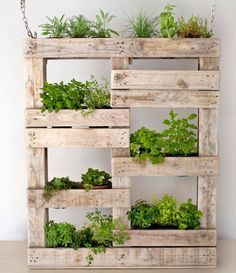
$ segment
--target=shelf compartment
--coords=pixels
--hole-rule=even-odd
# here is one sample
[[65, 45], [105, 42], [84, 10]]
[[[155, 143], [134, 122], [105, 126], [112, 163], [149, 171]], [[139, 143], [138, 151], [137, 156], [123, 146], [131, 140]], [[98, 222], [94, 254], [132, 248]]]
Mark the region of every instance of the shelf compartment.
[[210, 157], [167, 157], [164, 162], [160, 164], [154, 165], [148, 162], [138, 162], [135, 158], [127, 157], [112, 158], [112, 175], [115, 176], [213, 176], [218, 174], [219, 161], [219, 157], [215, 156]]
[[130, 189], [112, 189], [94, 190], [90, 190], [88, 193], [84, 190], [71, 190], [63, 191], [59, 192], [55, 195], [48, 201], [44, 200], [42, 195], [44, 191], [41, 189], [28, 189], [28, 204], [29, 208], [67, 208], [71, 207], [86, 208], [126, 208], [130, 207]]
[[106, 148], [129, 148], [129, 129], [93, 129], [89, 128], [85, 129], [69, 129], [71, 128], [63, 129], [37, 129], [26, 129], [26, 143], [27, 147], [35, 148], [66, 147], [83, 147]]

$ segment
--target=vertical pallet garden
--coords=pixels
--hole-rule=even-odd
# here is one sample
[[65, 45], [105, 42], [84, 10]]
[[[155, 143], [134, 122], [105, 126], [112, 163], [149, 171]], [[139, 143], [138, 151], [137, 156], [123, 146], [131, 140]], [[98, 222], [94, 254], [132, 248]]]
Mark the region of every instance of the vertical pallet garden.
[[[131, 239], [122, 246], [115, 246], [103, 254], [97, 255], [90, 267], [101, 268], [178, 268], [203, 267], [210, 268], [216, 266], [216, 179], [219, 167], [218, 144], [219, 72], [220, 42], [218, 38], [204, 39], [150, 39], [111, 38], [107, 39], [27, 39], [24, 48], [26, 67], [26, 140], [27, 149], [29, 232], [28, 243], [28, 263], [30, 267], [60, 268], [87, 267], [86, 257], [88, 253], [87, 249], [54, 249], [46, 248], [44, 226], [48, 219], [48, 208], [78, 207], [83, 208], [113, 208], [113, 217], [120, 217], [125, 224]], [[200, 230], [132, 230], [126, 214], [130, 207], [130, 179], [134, 176], [198, 176], [197, 197], [197, 206], [203, 213]], [[195, 157], [168, 157], [163, 164], [138, 163], [129, 156], [129, 143], [130, 107], [189, 108], [197, 108], [199, 121], [199, 155]], [[87, 58], [111, 59], [111, 109], [97, 110], [89, 116], [83, 117], [80, 112], [65, 110], [54, 113], [41, 113], [40, 89], [43, 85], [47, 75], [47, 59], [74, 59]], [[51, 147], [85, 147], [110, 148], [112, 153], [112, 189], [102, 190], [93, 190], [87, 193], [83, 190], [70, 190], [60, 193], [47, 202], [42, 201], [42, 189], [47, 182], [47, 149]], [[198, 59], [199, 70], [128, 70], [132, 59], [163, 59]]]

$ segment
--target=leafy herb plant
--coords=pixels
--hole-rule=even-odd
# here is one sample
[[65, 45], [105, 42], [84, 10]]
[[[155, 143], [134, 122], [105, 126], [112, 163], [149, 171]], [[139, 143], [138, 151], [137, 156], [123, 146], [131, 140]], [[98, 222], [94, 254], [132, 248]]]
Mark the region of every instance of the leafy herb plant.
[[202, 18], [198, 16], [193, 16], [187, 21], [183, 18], [185, 17], [181, 17], [179, 20], [178, 29], [177, 35], [178, 33], [178, 37], [183, 38], [210, 38], [213, 36], [213, 32], [209, 29], [207, 20]]
[[95, 38], [110, 38], [112, 35], [113, 34], [117, 36], [119, 35], [116, 31], [108, 27], [109, 23], [116, 17], [112, 15], [110, 15], [107, 11], [106, 13], [102, 10], [100, 10], [100, 14], [97, 14], [96, 16], [96, 20], [91, 22], [90, 31], [90, 37]]
[[151, 228], [156, 228], [185, 229], [199, 229], [200, 225], [200, 219], [203, 214], [198, 210], [196, 205], [192, 204], [192, 200], [190, 199], [183, 203], [178, 206], [176, 200], [170, 195], [166, 194], [162, 199], [158, 201], [154, 195], [152, 202], [148, 202], [144, 200], [138, 200], [127, 214], [133, 228], [138, 228], [142, 229]]
[[132, 37], [145, 38], [150, 38], [157, 35], [157, 27], [159, 23], [159, 21], [158, 17], [155, 17], [148, 14], [145, 11], [141, 10], [140, 10], [137, 15], [133, 16], [128, 19], [128, 30], [131, 34]]
[[59, 247], [72, 247], [76, 249], [83, 247], [90, 249], [88, 256], [86, 257], [89, 265], [93, 262], [94, 256], [100, 253], [105, 253], [107, 248], [112, 247], [113, 243], [121, 245], [131, 238], [129, 236], [125, 230], [125, 226], [121, 223], [120, 219], [115, 219], [113, 220], [111, 216], [102, 215], [102, 213], [98, 210], [94, 211], [96, 212], [88, 213], [86, 217], [90, 220], [90, 224], [81, 228], [82, 229], [77, 230], [73, 225], [65, 223], [54, 223], [52, 220], [45, 225], [46, 239], [47, 246], [52, 248]]
[[197, 115], [193, 113], [186, 118], [178, 119], [178, 114], [172, 110], [169, 114], [170, 119], [163, 120], [163, 124], [168, 125], [166, 126], [170, 127], [162, 132], [164, 154], [170, 156], [182, 156], [195, 155], [197, 152], [197, 138], [196, 131], [197, 127], [190, 121], [196, 119]]
[[65, 15], [63, 15], [59, 18], [57, 17], [49, 18], [51, 17], [47, 17], [49, 23], [43, 24], [38, 27], [42, 28], [42, 35], [48, 36], [50, 38], [63, 38], [67, 36], [67, 29], [68, 25], [67, 23], [67, 19], [64, 19]]
[[67, 32], [68, 36], [72, 38], [86, 38], [90, 36], [90, 21], [86, 19], [83, 15], [78, 15], [80, 16], [75, 16], [70, 19], [69, 19], [68, 23]]
[[178, 26], [178, 22], [175, 21], [175, 19], [173, 11], [176, 6], [168, 4], [167, 4], [164, 9], [164, 10], [160, 15], [160, 19], [161, 27], [160, 31], [161, 37], [166, 38], [173, 38], [176, 34]]
[[77, 183], [76, 183], [72, 181], [67, 177], [57, 178], [55, 177], [45, 185], [43, 192], [43, 198], [47, 201], [49, 201], [55, 194], [59, 192], [59, 191], [72, 189], [77, 187]]
[[88, 191], [92, 189], [96, 186], [110, 186], [111, 183], [110, 182], [111, 176], [107, 173], [105, 171], [101, 171], [97, 169], [95, 169], [89, 168], [85, 174], [82, 174], [82, 184], [86, 191]]
[[50, 112], [57, 112], [63, 109], [77, 110], [81, 110], [82, 114], [86, 115], [92, 112], [96, 109], [105, 108], [109, 108], [110, 102], [110, 95], [108, 87], [108, 82], [104, 79], [102, 84], [99, 84], [97, 80], [93, 77], [89, 78], [91, 79], [84, 83], [79, 81], [73, 80], [67, 84], [63, 82], [57, 83], [50, 83], [46, 82], [43, 87], [40, 96], [43, 104], [42, 111], [43, 112], [47, 110]]

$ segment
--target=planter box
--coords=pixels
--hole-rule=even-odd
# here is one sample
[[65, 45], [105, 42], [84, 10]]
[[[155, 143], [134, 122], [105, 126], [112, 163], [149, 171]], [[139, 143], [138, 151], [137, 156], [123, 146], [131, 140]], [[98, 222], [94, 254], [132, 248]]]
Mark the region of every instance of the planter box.
[[219, 157], [215, 156], [210, 157], [167, 157], [164, 162], [160, 164], [154, 165], [148, 162], [141, 163], [134, 159], [135, 158], [128, 157], [112, 158], [112, 164], [113, 176], [209, 176], [213, 176], [218, 174]]
[[35, 128], [37, 129], [26, 129], [26, 143], [27, 147], [32, 148], [67, 147], [83, 147], [106, 148], [129, 148], [129, 129], [41, 129]]
[[42, 113], [40, 109], [27, 109], [25, 114], [26, 122], [26, 128], [47, 127], [54, 127], [83, 126], [92, 127], [90, 126], [103, 127], [129, 127], [129, 109], [100, 109], [96, 110], [92, 113], [85, 116], [82, 115], [80, 111], [66, 110], [62, 110], [56, 113], [54, 112], [50, 113], [46, 111]]
[[29, 208], [66, 208], [70, 207], [87, 208], [107, 208], [130, 207], [130, 189], [114, 189], [96, 190], [92, 190], [88, 192], [84, 190], [71, 190], [63, 191], [59, 192], [48, 201], [47, 202], [42, 198], [43, 190], [41, 189], [28, 189], [28, 204]]
[[178, 247], [176, 248], [116, 248], [108, 249], [105, 254], [100, 254], [96, 256], [91, 266], [87, 266], [86, 256], [88, 255], [89, 249], [81, 249], [77, 250], [69, 249], [28, 248], [28, 266], [36, 268], [136, 268], [180, 268], [193, 268], [197, 267], [208, 268], [214, 268], [216, 265], [216, 247], [202, 248], [203, 247], [195, 248]]

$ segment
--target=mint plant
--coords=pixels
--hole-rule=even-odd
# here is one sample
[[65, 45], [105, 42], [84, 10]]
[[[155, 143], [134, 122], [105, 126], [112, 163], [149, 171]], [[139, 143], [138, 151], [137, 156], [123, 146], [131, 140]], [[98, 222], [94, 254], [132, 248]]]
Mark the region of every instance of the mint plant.
[[175, 19], [173, 11], [176, 6], [174, 5], [167, 4], [164, 8], [164, 10], [160, 15], [160, 19], [161, 27], [160, 31], [161, 37], [166, 38], [173, 38], [176, 34], [178, 27], [178, 23]]
[[128, 26], [127, 30], [131, 33], [131, 37], [140, 38], [150, 38], [157, 35], [157, 27], [159, 23], [159, 18], [157, 17], [152, 16], [146, 13], [145, 11], [141, 10], [140, 10], [137, 15], [131, 16], [133, 17], [128, 18]]
[[75, 16], [68, 20], [67, 33], [69, 37], [74, 38], [86, 38], [90, 36], [90, 21], [82, 15], [78, 15], [80, 16]]
[[63, 18], [66, 16], [64, 15], [63, 14], [60, 18], [56, 17], [50, 18], [51, 17], [46, 17], [50, 23], [42, 24], [38, 27], [42, 28], [42, 35], [47, 36], [50, 38], [62, 38], [67, 37], [67, 29], [68, 25], [67, 23], [67, 19]]
[[101, 171], [97, 169], [95, 169], [89, 168], [85, 174], [82, 174], [81, 179], [82, 177], [82, 184], [86, 191], [88, 191], [92, 189], [96, 186], [110, 186], [111, 184], [110, 180], [111, 178], [110, 174], [106, 173], [105, 171]]

